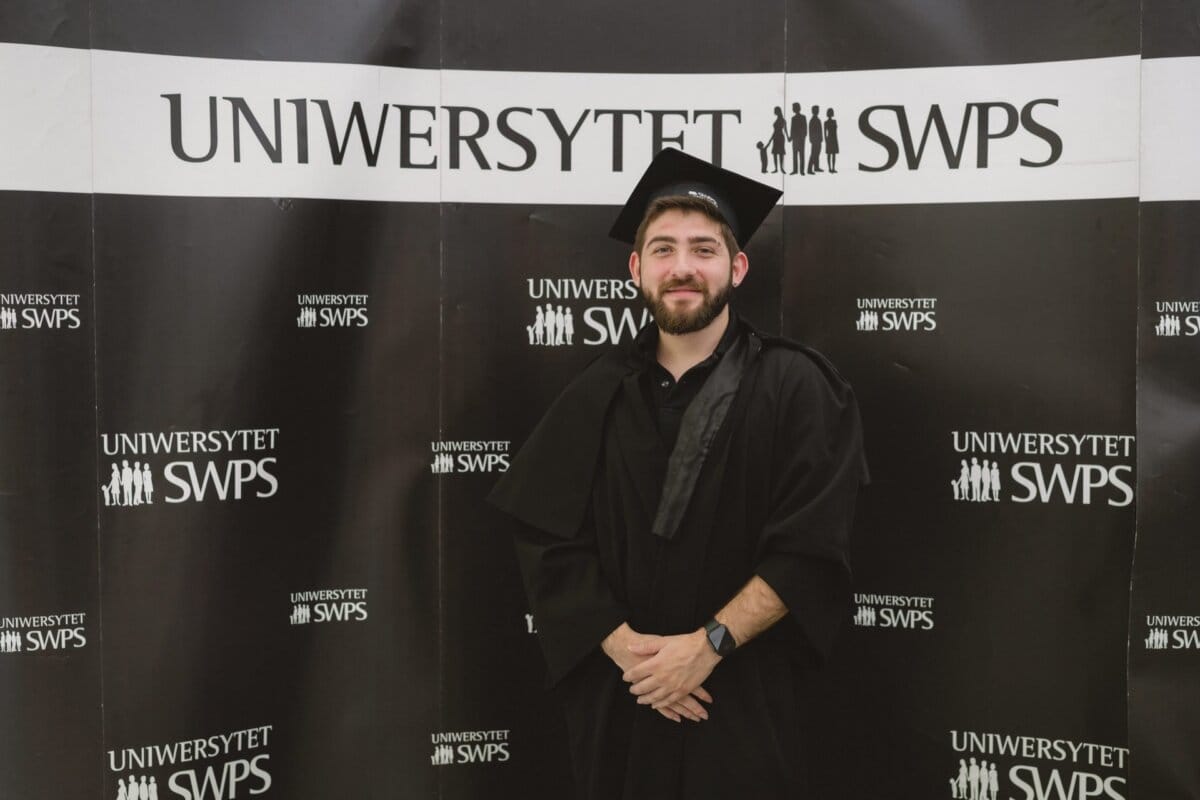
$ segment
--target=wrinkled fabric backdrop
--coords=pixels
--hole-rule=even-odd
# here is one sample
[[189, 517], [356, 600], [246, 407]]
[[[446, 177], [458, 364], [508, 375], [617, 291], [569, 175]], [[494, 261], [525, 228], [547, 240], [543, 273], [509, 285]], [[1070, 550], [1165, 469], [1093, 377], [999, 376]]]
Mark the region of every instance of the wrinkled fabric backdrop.
[[507, 536], [481, 500], [567, 378], [646, 321], [626, 272], [626, 248], [604, 237], [617, 207], [655, 151], [675, 146], [786, 190], [749, 250], [751, 273], [734, 302], [751, 321], [822, 349], [858, 390], [874, 482], [861, 498], [854, 539], [856, 604], [828, 668], [804, 700], [813, 798], [1169, 800], [1200, 797], [1200, 584], [1193, 578], [1200, 430], [1200, 156], [1197, 151], [1200, 9], [1193, 0], [861, 0], [752, 3], [528, 2], [6, 0], [0, 14], [0, 796], [65, 798], [565, 798], [570, 791], [563, 739]]

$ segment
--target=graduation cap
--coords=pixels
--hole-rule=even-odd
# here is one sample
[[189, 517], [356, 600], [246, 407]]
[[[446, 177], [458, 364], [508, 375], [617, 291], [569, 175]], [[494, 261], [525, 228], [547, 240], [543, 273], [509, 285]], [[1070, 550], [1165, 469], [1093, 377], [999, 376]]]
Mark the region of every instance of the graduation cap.
[[730, 227], [738, 244], [744, 246], [782, 195], [782, 191], [722, 168], [673, 148], [668, 148], [661, 151], [651, 162], [619, 214], [610, 232], [611, 237], [630, 244], [635, 242], [637, 231], [651, 203], [658, 198], [670, 195], [688, 195], [698, 197], [711, 203], [718, 214]]

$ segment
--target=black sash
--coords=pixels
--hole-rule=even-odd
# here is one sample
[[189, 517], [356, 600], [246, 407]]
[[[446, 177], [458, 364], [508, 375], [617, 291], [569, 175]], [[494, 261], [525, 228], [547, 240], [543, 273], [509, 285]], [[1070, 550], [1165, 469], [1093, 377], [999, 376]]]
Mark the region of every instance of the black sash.
[[727, 415], [747, 366], [762, 346], [757, 336], [742, 334], [721, 359], [683, 415], [678, 439], [668, 461], [666, 474], [652, 529], [655, 535], [669, 540], [674, 537], [690, 503], [699, 476], [710, 447]]

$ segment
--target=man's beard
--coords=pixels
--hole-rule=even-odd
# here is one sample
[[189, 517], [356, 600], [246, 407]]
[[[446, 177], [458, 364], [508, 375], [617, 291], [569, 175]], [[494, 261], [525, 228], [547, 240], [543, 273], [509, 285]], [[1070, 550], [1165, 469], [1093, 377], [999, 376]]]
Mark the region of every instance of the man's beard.
[[[710, 293], [709, 289], [691, 281], [677, 281], [660, 285], [657, 299], [651, 296], [643, 286], [641, 293], [643, 301], [659, 328], [665, 333], [675, 335], [687, 334], [704, 329], [716, 319], [728, 303], [732, 292], [732, 280], [730, 279], [715, 293]], [[666, 303], [665, 293], [676, 288], [689, 288], [701, 291], [701, 301], [698, 307], [692, 309], [682, 308], [673, 311]]]

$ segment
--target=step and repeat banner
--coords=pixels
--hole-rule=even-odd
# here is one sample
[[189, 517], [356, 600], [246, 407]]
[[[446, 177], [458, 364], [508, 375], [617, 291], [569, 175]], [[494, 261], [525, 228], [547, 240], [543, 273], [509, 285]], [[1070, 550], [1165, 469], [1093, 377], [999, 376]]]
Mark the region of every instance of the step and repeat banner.
[[1200, 30], [1196, 26], [1197, 5], [1160, 0], [1147, 4], [1143, 32], [1140, 243], [1138, 291], [1137, 423], [1138, 449], [1137, 539], [1133, 566], [1129, 642], [1129, 733], [1131, 753], [1130, 791], [1135, 797], [1179, 800], [1200, 796], [1200, 767], [1191, 744], [1200, 738], [1200, 686], [1195, 679], [1200, 661], [1200, 590], [1191, 569], [1200, 555], [1194, 527], [1198, 506], [1196, 488], [1200, 483], [1200, 291], [1200, 157], [1188, 134], [1200, 125], [1200, 108], [1195, 89], [1200, 83]]
[[1200, 794], [1200, 692], [1192, 678], [1200, 643], [1200, 597], [1188, 572], [1196, 550], [1186, 531], [1200, 467], [1196, 334], [1200, 334], [1200, 155], [1188, 144], [1199, 121], [1200, 44], [1194, 2], [878, 0], [660, 3], [512, 4], [450, 0], [226, 3], [10, 0], [0, 12], [0, 625], [0, 796], [104, 799], [557, 798], [572, 796], [565, 746], [505, 523], [482, 500], [561, 387], [599, 352], [628, 342], [648, 318], [626, 269], [627, 248], [605, 237], [618, 207], [655, 152], [673, 146], [781, 188], [785, 195], [749, 248], [750, 274], [733, 301], [748, 319], [823, 350], [857, 389], [874, 483], [861, 494], [854, 537], [855, 610], [803, 704], [812, 797], [980, 800], [1167, 800]]

